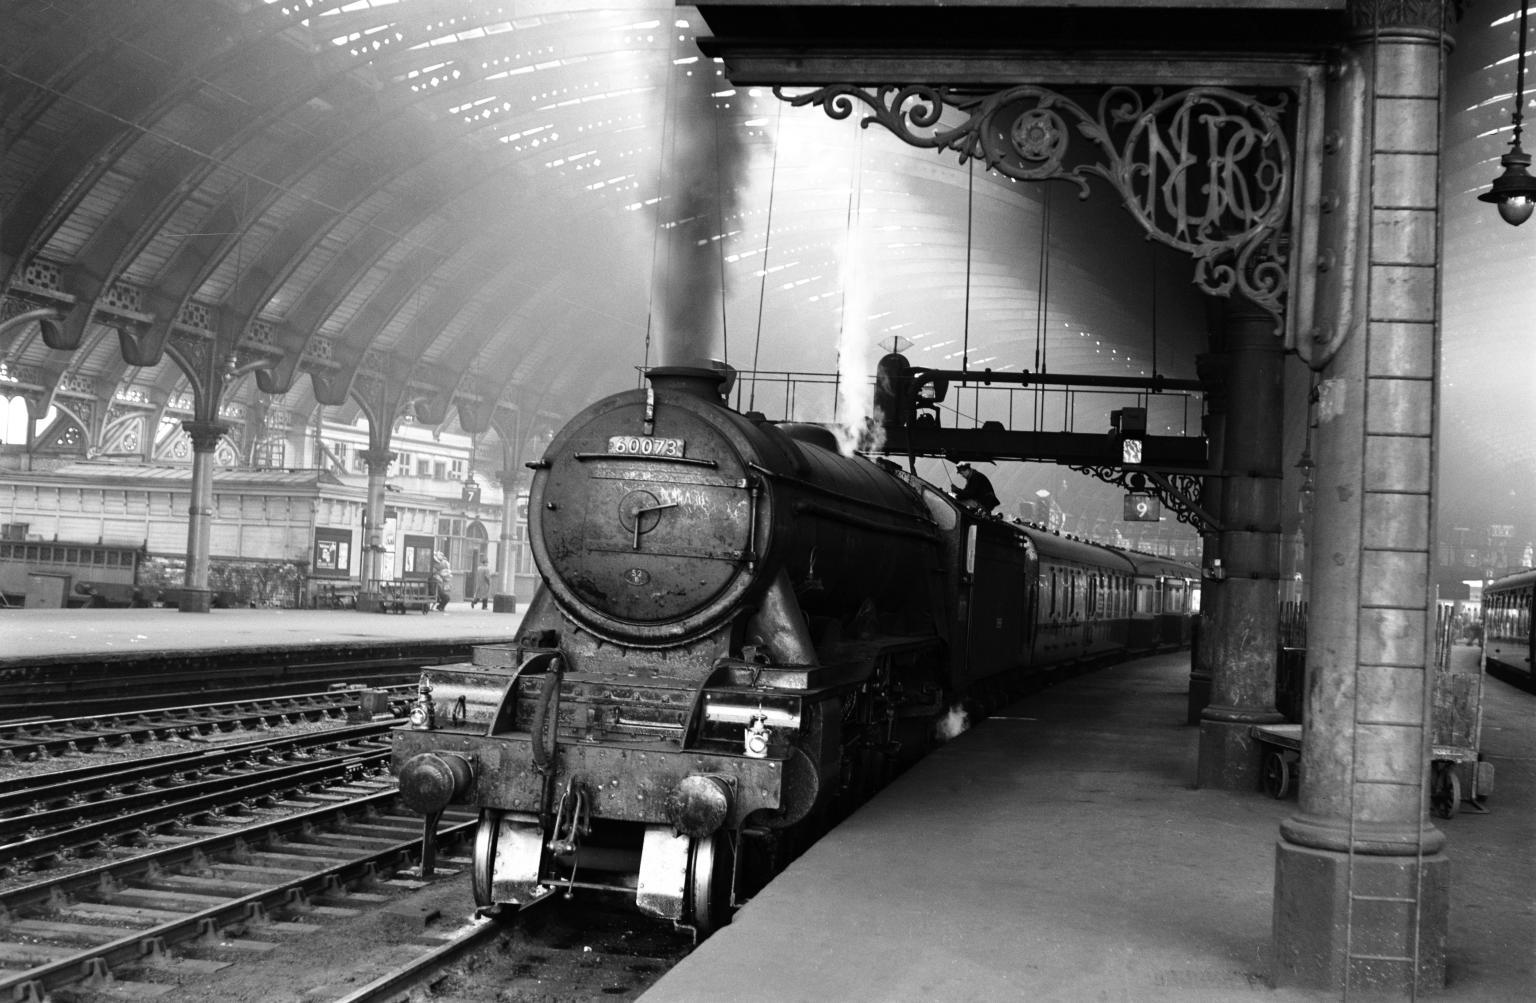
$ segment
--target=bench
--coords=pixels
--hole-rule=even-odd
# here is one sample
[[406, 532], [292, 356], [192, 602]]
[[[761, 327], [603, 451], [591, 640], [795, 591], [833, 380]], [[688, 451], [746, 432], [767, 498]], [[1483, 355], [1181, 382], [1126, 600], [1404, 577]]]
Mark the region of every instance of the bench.
[[379, 595], [382, 612], [404, 613], [409, 610], [418, 609], [425, 614], [437, 604], [436, 591], [431, 581], [426, 579], [390, 579], [375, 582], [375, 589]]
[[325, 582], [316, 584], [313, 599], [313, 606], [317, 609], [355, 609], [360, 586], [355, 582]]

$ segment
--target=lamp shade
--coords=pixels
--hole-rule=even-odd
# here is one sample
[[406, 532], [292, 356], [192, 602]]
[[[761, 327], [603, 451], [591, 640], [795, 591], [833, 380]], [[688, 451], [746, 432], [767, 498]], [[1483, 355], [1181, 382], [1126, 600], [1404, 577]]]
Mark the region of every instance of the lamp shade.
[[1505, 171], [1494, 180], [1489, 191], [1477, 196], [1478, 200], [1495, 204], [1502, 218], [1509, 223], [1517, 226], [1529, 219], [1536, 204], [1536, 177], [1532, 177], [1528, 170], [1532, 158], [1517, 145], [1502, 157], [1500, 162]]

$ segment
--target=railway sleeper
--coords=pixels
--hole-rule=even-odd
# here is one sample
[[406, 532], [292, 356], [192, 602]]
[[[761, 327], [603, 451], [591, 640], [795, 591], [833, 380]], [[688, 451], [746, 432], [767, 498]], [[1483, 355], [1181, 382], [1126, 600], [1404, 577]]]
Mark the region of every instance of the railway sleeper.
[[277, 949], [279, 945], [272, 941], [259, 940], [244, 936], [245, 930], [238, 924], [222, 929], [213, 919], [206, 918], [198, 921], [198, 933], [190, 943], [194, 944], [197, 950], [208, 953], [241, 952], [252, 954], [266, 954]]

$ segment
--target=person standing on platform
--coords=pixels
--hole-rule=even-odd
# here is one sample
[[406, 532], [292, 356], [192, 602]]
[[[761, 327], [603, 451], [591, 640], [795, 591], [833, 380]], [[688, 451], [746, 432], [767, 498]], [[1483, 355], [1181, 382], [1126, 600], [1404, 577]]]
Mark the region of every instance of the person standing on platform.
[[482, 609], [488, 609], [492, 586], [492, 577], [486, 556], [482, 556], [475, 572], [474, 583], [474, 591], [471, 603], [472, 610], [478, 602]]
[[953, 496], [961, 505], [985, 514], [990, 514], [1000, 503], [989, 478], [974, 469], [967, 463], [960, 463], [956, 469], [965, 482], [963, 486], [953, 490]]
[[452, 573], [446, 556], [439, 551], [434, 551], [432, 556], [431, 577], [435, 587], [437, 600], [436, 607], [438, 611], [444, 611], [449, 600]]

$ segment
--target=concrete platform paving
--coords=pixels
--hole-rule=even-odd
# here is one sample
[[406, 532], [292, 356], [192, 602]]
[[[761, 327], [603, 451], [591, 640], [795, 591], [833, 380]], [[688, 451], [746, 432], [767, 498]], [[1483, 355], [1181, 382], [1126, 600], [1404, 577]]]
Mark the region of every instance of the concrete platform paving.
[[[1148, 658], [1077, 678], [1023, 700], [939, 749], [821, 841], [642, 997], [647, 1001], [1082, 1001], [1379, 1000], [1372, 994], [1275, 990], [1267, 985], [1275, 854], [1279, 821], [1296, 810], [1296, 800], [1193, 788], [1198, 730], [1184, 725], [1188, 655], [1183, 653]], [[1448, 833], [1453, 876], [1447, 987], [1423, 998], [1494, 1002], [1536, 999], [1536, 695], [1490, 678], [1485, 697], [1484, 753], [1497, 767], [1496, 787], [1484, 815], [1467, 811], [1438, 824]]]
[[376, 640], [460, 640], [477, 643], [497, 643], [513, 639], [524, 612], [502, 613], [470, 608], [466, 602], [454, 602], [443, 612], [393, 614], [365, 613], [349, 610], [220, 609], [201, 614], [166, 608], [0, 610], [0, 660], [9, 662], [28, 658], [100, 654], [106, 656], [161, 650], [188, 651], [215, 648], [284, 647]]

